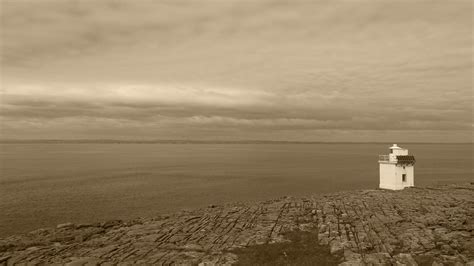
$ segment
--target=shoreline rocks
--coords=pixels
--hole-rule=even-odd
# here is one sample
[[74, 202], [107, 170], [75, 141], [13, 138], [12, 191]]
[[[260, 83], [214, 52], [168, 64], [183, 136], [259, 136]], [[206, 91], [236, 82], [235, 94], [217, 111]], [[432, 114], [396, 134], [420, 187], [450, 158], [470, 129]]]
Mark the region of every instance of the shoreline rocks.
[[443, 264], [462, 265], [474, 262], [474, 184], [419, 188], [411, 188], [400, 191], [372, 190], [341, 192], [301, 198], [288, 197], [251, 204], [236, 203], [223, 206], [213, 205], [203, 209], [180, 212], [151, 219], [137, 219], [130, 221], [116, 220], [93, 224], [61, 224], [53, 229], [39, 229], [26, 234], [0, 238], [0, 265], [53, 263], [82, 265], [147, 264], [200, 264], [204, 265], [231, 264], [239, 259], [232, 251], [236, 249], [287, 241], [283, 236], [286, 232], [316, 230], [318, 244], [327, 246], [330, 253], [342, 255], [342, 265], [387, 264], [412, 265], [432, 265]]

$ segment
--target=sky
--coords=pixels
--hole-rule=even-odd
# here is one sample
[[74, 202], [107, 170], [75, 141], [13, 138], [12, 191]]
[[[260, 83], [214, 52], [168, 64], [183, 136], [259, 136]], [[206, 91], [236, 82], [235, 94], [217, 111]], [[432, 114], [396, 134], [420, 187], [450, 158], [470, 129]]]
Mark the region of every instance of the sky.
[[179, 0], [175, 1], [41, 0], [1, 0], [0, 137], [4, 139], [116, 139], [139, 140], [162, 139], [224, 140], [344, 141], [357, 142], [473, 142], [473, 39], [472, 2], [468, 0], [438, 1], [418, 0], [369, 0], [259, 1]]

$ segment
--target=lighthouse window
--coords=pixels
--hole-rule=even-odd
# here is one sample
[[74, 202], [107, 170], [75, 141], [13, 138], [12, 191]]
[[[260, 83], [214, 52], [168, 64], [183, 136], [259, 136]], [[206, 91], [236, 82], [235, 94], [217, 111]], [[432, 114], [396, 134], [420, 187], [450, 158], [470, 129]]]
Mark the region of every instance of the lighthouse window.
[[406, 182], [406, 174], [402, 174], [402, 182]]

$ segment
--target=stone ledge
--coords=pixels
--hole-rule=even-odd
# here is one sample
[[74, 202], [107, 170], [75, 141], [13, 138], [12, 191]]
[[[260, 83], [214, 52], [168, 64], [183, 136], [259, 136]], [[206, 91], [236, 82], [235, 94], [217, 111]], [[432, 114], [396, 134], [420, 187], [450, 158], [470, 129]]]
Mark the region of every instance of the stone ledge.
[[22, 235], [16, 235], [0, 239], [0, 265], [27, 264], [110, 265], [123, 264], [199, 264], [204, 265], [231, 264], [239, 260], [233, 250], [268, 243], [280, 243], [286, 240], [283, 234], [297, 230], [315, 230], [320, 245], [327, 245], [329, 251], [340, 256], [342, 265], [386, 264], [411, 265], [463, 264], [474, 263], [474, 186], [470, 184], [420, 188], [411, 188], [400, 191], [372, 190], [342, 192], [301, 198], [288, 197], [251, 204], [238, 203], [180, 212], [167, 216], [127, 221], [117, 220], [94, 224], [62, 224], [53, 229], [41, 229]]

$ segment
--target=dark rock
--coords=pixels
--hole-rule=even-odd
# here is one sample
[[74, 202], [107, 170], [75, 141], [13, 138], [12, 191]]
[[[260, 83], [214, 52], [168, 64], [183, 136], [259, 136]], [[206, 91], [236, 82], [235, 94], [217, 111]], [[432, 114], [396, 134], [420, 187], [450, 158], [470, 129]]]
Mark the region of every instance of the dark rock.
[[117, 226], [119, 226], [124, 222], [121, 220], [110, 220], [105, 222], [104, 222], [100, 224], [102, 228], [106, 229]]
[[0, 257], [0, 264], [6, 264], [4, 265], [8, 264], [8, 261], [11, 257], [11, 255], [7, 255], [7, 256]]

